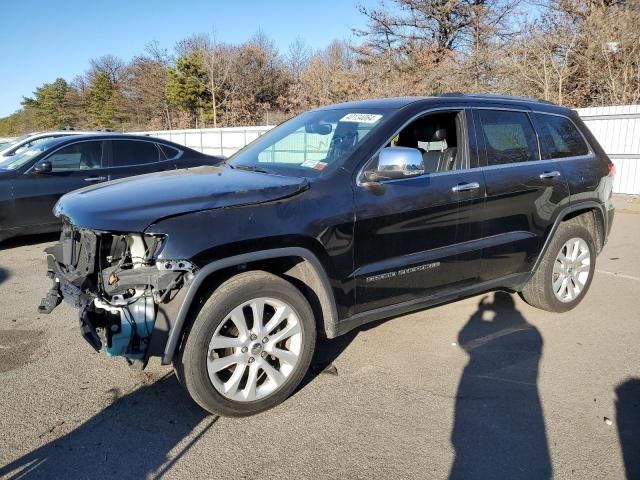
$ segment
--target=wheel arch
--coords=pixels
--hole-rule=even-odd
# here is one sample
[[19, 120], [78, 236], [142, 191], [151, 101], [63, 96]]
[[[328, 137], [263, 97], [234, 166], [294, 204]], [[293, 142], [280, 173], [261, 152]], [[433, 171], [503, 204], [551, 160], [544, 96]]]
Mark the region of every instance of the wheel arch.
[[198, 296], [208, 289], [212, 289], [239, 271], [243, 271], [249, 268], [274, 272], [268, 266], [279, 265], [281, 270], [276, 273], [294, 284], [309, 301], [315, 314], [318, 328], [329, 338], [337, 336], [338, 315], [335, 300], [327, 273], [316, 255], [308, 249], [300, 247], [284, 247], [241, 254], [214, 261], [201, 268], [186, 287], [187, 291], [179, 307], [174, 321], [170, 328], [162, 357], [162, 365], [171, 363], [191, 314], [197, 303]]
[[[606, 220], [602, 205], [594, 201], [585, 201], [568, 206], [561, 211], [556, 218], [545, 240], [543, 247], [538, 256], [532, 270], [532, 274], [536, 271], [549, 246], [549, 245], [559, 226], [564, 222], [589, 217], [584, 214], [591, 213], [592, 225], [594, 229], [596, 247], [599, 253], [604, 246], [606, 231], [607, 231], [605, 222]], [[580, 221], [589, 228], [590, 220]]]
[[588, 207], [578, 208], [569, 212], [562, 218], [561, 222], [575, 221], [583, 225], [593, 231], [598, 255], [604, 246], [605, 234], [605, 217], [602, 210], [602, 206], [598, 204], [598, 207]]

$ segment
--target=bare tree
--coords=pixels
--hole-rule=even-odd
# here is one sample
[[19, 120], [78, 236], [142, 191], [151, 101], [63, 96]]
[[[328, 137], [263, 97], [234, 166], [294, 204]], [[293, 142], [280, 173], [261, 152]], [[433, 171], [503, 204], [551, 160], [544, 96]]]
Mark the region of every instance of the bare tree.
[[87, 74], [87, 76], [91, 82], [98, 73], [106, 73], [115, 84], [119, 83], [125, 72], [126, 64], [123, 60], [116, 56], [108, 54], [98, 58], [90, 60], [90, 68]]
[[307, 67], [312, 54], [311, 50], [302, 37], [298, 36], [289, 46], [285, 62], [291, 74], [293, 81], [300, 82], [303, 72]]

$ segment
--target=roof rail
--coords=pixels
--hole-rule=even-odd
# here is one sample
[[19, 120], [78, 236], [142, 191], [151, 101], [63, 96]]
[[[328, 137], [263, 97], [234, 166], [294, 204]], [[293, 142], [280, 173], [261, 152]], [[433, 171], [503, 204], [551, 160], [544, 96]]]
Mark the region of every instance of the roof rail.
[[520, 96], [514, 96], [504, 95], [492, 93], [474, 93], [452, 92], [437, 94], [438, 97], [464, 97], [484, 99], [493, 99], [500, 100], [498, 99], [511, 100], [524, 101], [538, 103], [543, 103], [547, 104], [554, 105], [552, 102], [542, 99]]

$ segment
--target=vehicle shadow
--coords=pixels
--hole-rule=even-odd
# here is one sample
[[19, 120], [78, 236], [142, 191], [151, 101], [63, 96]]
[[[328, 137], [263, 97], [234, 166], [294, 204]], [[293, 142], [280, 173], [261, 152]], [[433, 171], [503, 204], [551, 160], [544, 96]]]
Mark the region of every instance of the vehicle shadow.
[[1, 267], [0, 268], [0, 284], [4, 283], [4, 281], [6, 281], [10, 275], [8, 271], [5, 268]]
[[5, 250], [20, 247], [34, 245], [47, 242], [53, 242], [59, 240], [60, 236], [60, 232], [54, 232], [50, 233], [34, 234], [10, 238], [2, 241], [0, 241], [0, 250]]
[[[175, 376], [171, 373], [150, 385], [146, 385], [122, 397], [114, 390], [115, 399], [112, 404], [67, 434], [54, 440], [0, 468], [0, 478], [54, 478], [75, 479], [98, 478], [133, 478], [162, 477], [214, 424], [218, 418], [210, 415], [191, 401], [179, 384]], [[202, 422], [200, 432], [185, 444], [180, 443]], [[50, 434], [48, 428], [42, 435]]]
[[618, 432], [627, 479], [640, 479], [640, 378], [630, 378], [616, 388], [616, 415]]
[[478, 304], [478, 309], [459, 333], [458, 343], [470, 357], [461, 377], [456, 397], [454, 425], [451, 440], [456, 454], [450, 473], [450, 479], [473, 478], [544, 479], [553, 476], [542, 408], [537, 385], [539, 363], [543, 347], [542, 335], [529, 323], [516, 308], [512, 295], [496, 291], [491, 302], [491, 295], [484, 296]]

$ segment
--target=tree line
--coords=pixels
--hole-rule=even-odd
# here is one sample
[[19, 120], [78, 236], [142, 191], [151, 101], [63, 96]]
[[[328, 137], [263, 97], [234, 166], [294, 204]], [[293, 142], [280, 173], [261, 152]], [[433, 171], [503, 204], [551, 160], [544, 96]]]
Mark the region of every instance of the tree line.
[[239, 46], [223, 42], [211, 35], [195, 35], [180, 41], [170, 53], [155, 43], [149, 44], [144, 53], [127, 62], [110, 54], [91, 61], [86, 73], [68, 81], [61, 78], [38, 87], [31, 97], [24, 97], [21, 110], [0, 120], [0, 135], [14, 135], [29, 131], [70, 127], [78, 129], [142, 130], [274, 124], [307, 109], [332, 103], [366, 98], [413, 95], [423, 96], [449, 92], [487, 92], [535, 97], [571, 107], [640, 103], [640, 0], [386, 0], [373, 8], [357, 7], [367, 21], [365, 28], [354, 30], [353, 41], [334, 40], [324, 50], [312, 51], [300, 37], [282, 52], [261, 32]]

